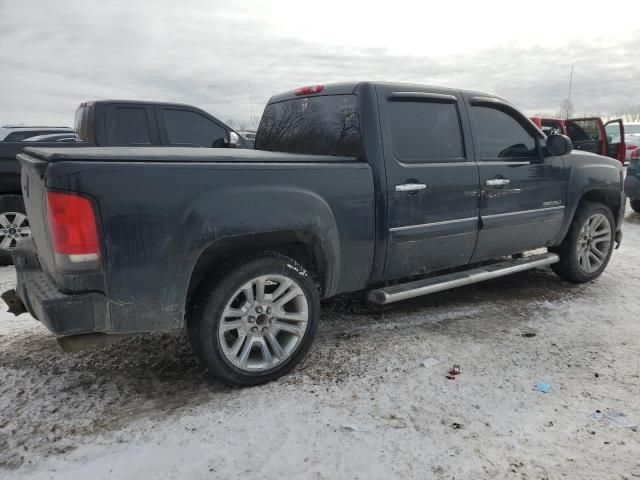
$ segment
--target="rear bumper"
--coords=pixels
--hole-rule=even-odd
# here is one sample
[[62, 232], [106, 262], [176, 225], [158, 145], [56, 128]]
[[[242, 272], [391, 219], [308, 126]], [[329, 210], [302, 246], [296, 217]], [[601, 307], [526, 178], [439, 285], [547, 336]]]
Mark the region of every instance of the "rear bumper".
[[24, 241], [12, 252], [17, 275], [17, 284], [16, 291], [29, 313], [41, 322], [52, 332], [57, 335], [63, 336], [108, 331], [108, 303], [106, 298], [102, 293], [92, 292], [73, 294], [62, 293], [53, 279], [42, 268], [38, 260], [35, 246], [32, 241]]
[[624, 189], [626, 196], [632, 199], [640, 199], [640, 179], [633, 175], [627, 175], [624, 182]]

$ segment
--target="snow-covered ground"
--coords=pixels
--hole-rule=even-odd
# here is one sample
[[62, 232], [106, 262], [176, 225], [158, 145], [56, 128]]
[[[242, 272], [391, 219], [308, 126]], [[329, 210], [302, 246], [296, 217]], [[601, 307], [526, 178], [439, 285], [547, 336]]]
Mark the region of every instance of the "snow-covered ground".
[[[354, 297], [324, 304], [323, 321], [312, 353], [291, 375], [268, 385], [250, 389], [230, 389], [210, 380], [197, 363], [183, 337], [167, 335], [139, 336], [87, 353], [63, 354], [48, 331], [26, 314], [16, 319], [4, 311], [0, 315], [0, 479], [202, 479], [206, 478], [429, 479], [561, 478], [590, 479], [632, 479], [640, 476], [640, 432], [590, 417], [596, 409], [621, 411], [640, 422], [640, 215], [628, 212], [624, 228], [625, 240], [600, 280], [579, 287], [560, 281], [547, 268], [377, 309]], [[1, 291], [14, 284], [13, 268], [0, 269]], [[444, 377], [454, 362], [464, 370], [455, 381]], [[553, 386], [546, 395], [533, 389], [542, 380]], [[436, 357], [441, 363], [427, 368], [420, 364], [427, 357]]]

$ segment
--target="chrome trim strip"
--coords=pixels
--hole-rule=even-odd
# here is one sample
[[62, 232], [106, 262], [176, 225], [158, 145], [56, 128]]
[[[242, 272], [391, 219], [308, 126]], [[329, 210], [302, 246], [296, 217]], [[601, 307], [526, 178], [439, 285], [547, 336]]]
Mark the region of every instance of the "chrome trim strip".
[[453, 224], [472, 221], [477, 221], [479, 217], [468, 217], [470, 218], [457, 219], [453, 220], [430, 223], [424, 224], [412, 225], [397, 227], [390, 228], [388, 232], [395, 232], [421, 228], [430, 227], [443, 226], [441, 225]]
[[554, 207], [548, 207], [537, 209], [528, 210], [512, 212], [505, 213], [499, 214], [486, 215], [482, 215], [482, 218], [486, 219], [495, 218], [518, 215], [545, 212], [557, 211], [564, 210], [566, 206], [556, 206]]

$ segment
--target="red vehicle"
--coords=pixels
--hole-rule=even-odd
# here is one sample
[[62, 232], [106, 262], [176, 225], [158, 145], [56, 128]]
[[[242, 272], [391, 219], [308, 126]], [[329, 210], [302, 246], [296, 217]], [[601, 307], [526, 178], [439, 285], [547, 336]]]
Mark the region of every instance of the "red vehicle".
[[623, 121], [619, 119], [611, 120], [605, 123], [600, 117], [590, 117], [569, 119], [565, 120], [547, 117], [532, 117], [531, 119], [546, 135], [555, 134], [564, 134], [570, 138], [575, 149], [587, 151], [616, 159], [624, 164], [626, 152]]

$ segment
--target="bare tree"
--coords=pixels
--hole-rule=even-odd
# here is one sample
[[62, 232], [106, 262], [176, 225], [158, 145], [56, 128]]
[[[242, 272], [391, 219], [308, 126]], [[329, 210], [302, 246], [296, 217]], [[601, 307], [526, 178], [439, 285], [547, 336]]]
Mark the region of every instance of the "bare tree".
[[574, 106], [572, 102], [568, 98], [563, 100], [561, 104], [560, 109], [556, 116], [559, 118], [563, 118], [567, 119], [573, 117], [574, 113]]

